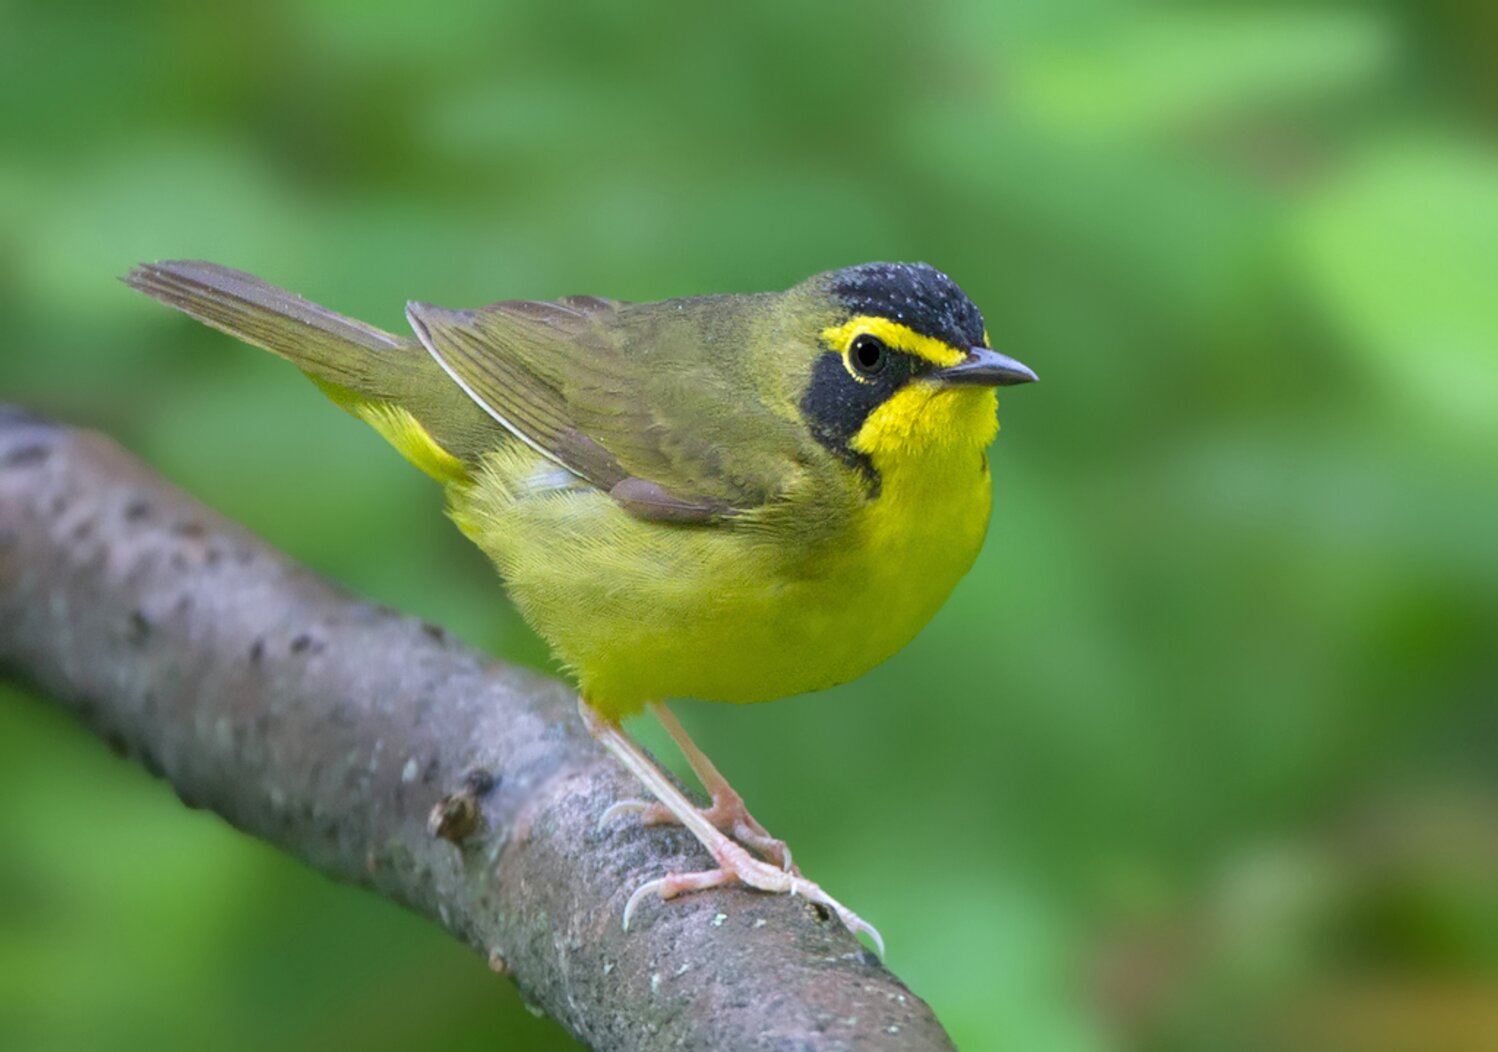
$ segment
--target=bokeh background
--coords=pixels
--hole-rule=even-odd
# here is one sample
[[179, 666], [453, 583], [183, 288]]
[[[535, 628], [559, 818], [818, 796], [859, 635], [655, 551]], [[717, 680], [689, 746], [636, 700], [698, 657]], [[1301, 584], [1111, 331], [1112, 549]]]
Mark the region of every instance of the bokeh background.
[[[139, 259], [200, 256], [250, 270], [373, 323], [398, 328], [407, 298], [456, 305], [584, 292], [634, 299], [787, 286], [813, 271], [871, 259], [930, 260], [954, 275], [985, 310], [996, 345], [1036, 367], [1044, 383], [1004, 395], [992, 533], [976, 568], [920, 639], [863, 680], [819, 696], [748, 709], [681, 704], [680, 714], [806, 868], [883, 929], [894, 968], [935, 1007], [965, 1049], [1489, 1049], [1498, 1047], [1498, 169], [1498, 9], [1481, 2], [1175, 5], [1102, 0], [748, 5], [258, 3], [12, 3], [0, 5], [0, 397], [110, 432], [185, 488], [328, 575], [512, 659], [545, 667], [547, 656], [442, 512], [435, 488], [286, 366], [135, 296], [113, 279]], [[570, 1048], [467, 949], [387, 903], [329, 882], [178, 801], [38, 699], [0, 684], [0, 1047]]]

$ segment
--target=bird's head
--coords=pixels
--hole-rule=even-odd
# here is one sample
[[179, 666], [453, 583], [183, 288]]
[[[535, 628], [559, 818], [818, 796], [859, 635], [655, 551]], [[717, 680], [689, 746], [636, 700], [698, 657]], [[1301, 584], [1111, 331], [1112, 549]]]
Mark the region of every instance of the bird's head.
[[877, 477], [905, 462], [985, 448], [997, 431], [995, 388], [1037, 380], [1033, 370], [991, 348], [982, 314], [952, 278], [926, 264], [869, 263], [813, 276], [796, 289], [820, 306], [814, 357], [801, 409], [818, 440], [847, 462]]

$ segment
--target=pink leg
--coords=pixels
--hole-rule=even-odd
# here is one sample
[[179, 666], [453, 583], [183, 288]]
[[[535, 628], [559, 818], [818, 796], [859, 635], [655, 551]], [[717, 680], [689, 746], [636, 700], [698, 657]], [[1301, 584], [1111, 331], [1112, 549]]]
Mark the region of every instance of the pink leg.
[[626, 906], [623, 920], [626, 931], [634, 910], [643, 899], [653, 893], [667, 899], [686, 892], [737, 882], [765, 892], [799, 895], [831, 909], [854, 934], [867, 933], [883, 955], [883, 942], [877, 931], [811, 881], [750, 856], [746, 849], [723, 833], [693, 805], [616, 722], [600, 715], [582, 700], [579, 708], [590, 733], [632, 773], [674, 818], [704, 845], [718, 864], [718, 869], [686, 874], [670, 874], [645, 883], [632, 894]]
[[[748, 811], [741, 796], [736, 792], [706, 754], [699, 748], [673, 713], [663, 704], [652, 704], [649, 708], [676, 743], [697, 777], [711, 797], [712, 805], [700, 813], [716, 828], [756, 851], [788, 872], [798, 873], [786, 842], [772, 836]], [[643, 801], [620, 801], [606, 811], [600, 822], [606, 822], [621, 813], [638, 812], [645, 824], [676, 824], [676, 818], [663, 804]]]

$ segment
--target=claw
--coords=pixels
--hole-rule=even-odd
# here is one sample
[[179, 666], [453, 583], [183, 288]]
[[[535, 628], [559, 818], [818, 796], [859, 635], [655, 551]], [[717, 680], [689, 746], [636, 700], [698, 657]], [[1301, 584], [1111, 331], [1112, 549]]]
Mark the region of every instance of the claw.
[[[664, 724], [682, 746], [693, 766], [713, 796], [713, 806], [705, 810], [694, 806], [619, 725], [580, 702], [581, 712], [593, 736], [660, 801], [654, 804], [639, 800], [621, 801], [607, 808], [600, 820], [601, 825], [622, 814], [641, 814], [645, 822], [680, 822], [712, 855], [719, 869], [669, 874], [643, 883], [628, 897], [621, 920], [626, 931], [640, 903], [653, 894], [666, 901], [684, 893], [738, 883], [763, 892], [796, 895], [830, 909], [854, 936], [867, 935], [883, 956], [885, 944], [877, 930], [805, 877], [796, 868], [784, 843], [770, 836], [746, 810], [740, 797], [733, 791], [663, 708], [657, 709]], [[751, 849], [773, 860], [778, 855], [779, 866], [750, 854]]]
[[729, 883], [736, 879], [732, 873], [722, 869], [670, 875], [648, 881], [634, 891], [627, 902], [623, 914], [623, 930], [628, 931], [632, 915], [641, 901], [652, 894], [657, 894], [664, 901], [690, 891], [703, 890]]
[[[798, 873], [788, 845], [783, 841], [770, 835], [747, 811], [737, 793], [727, 797], [719, 796], [709, 808], [699, 810], [700, 814], [715, 827], [774, 863], [787, 873]], [[681, 824], [670, 810], [660, 803], [638, 799], [620, 800], [608, 807], [599, 819], [598, 828], [603, 827], [622, 815], [639, 815], [643, 825]]]
[[731, 834], [736, 840], [753, 848], [766, 858], [777, 863], [785, 873], [800, 874], [794, 863], [790, 849], [784, 841], [770, 835], [754, 821], [754, 829], [748, 823], [754, 820], [746, 812], [744, 816], [748, 821], [734, 821]]
[[627, 799], [618, 801], [609, 806], [599, 818], [597, 828], [601, 829], [619, 816], [629, 814], [640, 814], [648, 811], [653, 807], [658, 806], [654, 802], [638, 799]]
[[632, 893], [623, 911], [623, 928], [627, 931], [634, 913], [642, 901], [653, 894], [667, 900], [688, 892], [704, 890], [736, 883], [761, 891], [799, 896], [830, 909], [855, 936], [866, 934], [875, 945], [881, 958], [885, 952], [882, 936], [875, 928], [829, 895], [813, 882], [754, 858], [738, 845], [726, 840], [713, 851], [721, 865], [718, 869], [679, 874], [673, 873], [645, 882]]
[[874, 944], [881, 959], [886, 955], [885, 945], [881, 935], [876, 928], [839, 904], [834, 903], [832, 907], [836, 912], [842, 922], [856, 937], [860, 935], [867, 935]]

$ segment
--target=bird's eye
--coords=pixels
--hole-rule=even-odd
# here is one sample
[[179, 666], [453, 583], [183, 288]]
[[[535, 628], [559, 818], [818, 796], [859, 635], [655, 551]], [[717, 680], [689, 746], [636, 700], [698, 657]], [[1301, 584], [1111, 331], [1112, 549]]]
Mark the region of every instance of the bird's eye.
[[886, 345], [876, 337], [864, 333], [854, 340], [849, 351], [849, 358], [856, 370], [863, 375], [872, 376], [882, 371], [888, 361], [888, 351]]

